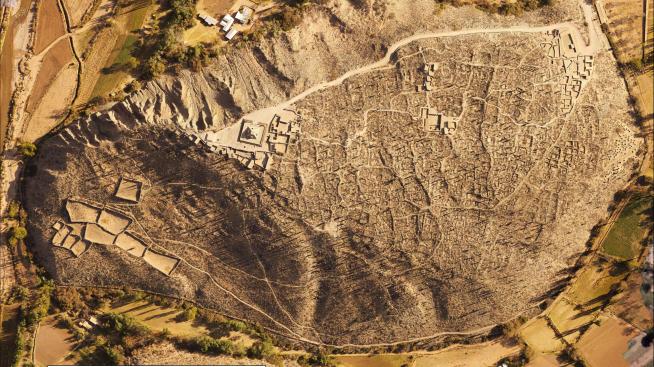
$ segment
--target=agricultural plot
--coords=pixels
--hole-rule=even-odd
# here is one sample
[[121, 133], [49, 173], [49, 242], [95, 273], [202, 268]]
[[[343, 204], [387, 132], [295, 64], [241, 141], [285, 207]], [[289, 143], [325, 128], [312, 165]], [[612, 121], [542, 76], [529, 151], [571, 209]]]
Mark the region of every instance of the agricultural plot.
[[577, 344], [576, 348], [588, 363], [588, 365], [595, 367], [628, 367], [629, 365], [623, 357], [628, 348], [628, 341], [638, 335], [637, 331], [624, 322], [611, 317], [603, 317], [600, 324], [590, 328]]
[[388, 355], [382, 354], [380, 355], [354, 356], [335, 356], [334, 360], [339, 367], [399, 367], [413, 359], [406, 355]]
[[541, 317], [531, 320], [521, 328], [520, 334], [524, 342], [535, 352], [544, 354], [551, 353], [555, 354], [565, 348], [565, 344], [559, 339], [552, 328], [548, 324], [546, 319]]
[[138, 301], [109, 308], [107, 312], [119, 313], [129, 315], [150, 329], [159, 332], [167, 328], [171, 335], [186, 337], [192, 337], [204, 335], [208, 335], [208, 331], [204, 326], [188, 321], [179, 321], [175, 319], [183, 312], [177, 309], [163, 307], [143, 301]]
[[643, 276], [635, 271], [627, 280], [624, 286], [624, 291], [619, 295], [617, 300], [609, 306], [610, 311], [617, 316], [642, 330], [646, 330], [652, 325], [653, 321], [652, 305], [654, 304], [651, 292], [646, 292], [642, 289], [643, 281]]
[[34, 358], [37, 366], [45, 366], [61, 364], [64, 359], [74, 350], [75, 344], [73, 335], [68, 330], [57, 327], [55, 317], [49, 317], [41, 321], [35, 341]]
[[20, 304], [6, 305], [0, 303], [0, 367], [9, 367], [13, 366], [14, 354], [20, 308]]
[[613, 225], [603, 244], [602, 251], [606, 254], [624, 260], [630, 260], [639, 255], [642, 247], [641, 241], [649, 227], [646, 221], [647, 215], [647, 211], [652, 209], [652, 197], [647, 195], [635, 195], [622, 212], [620, 216]]
[[119, 8], [118, 14], [115, 19], [120, 34], [115, 40], [100, 76], [95, 85], [91, 94], [91, 98], [97, 96], [105, 96], [111, 92], [129, 77], [128, 71], [129, 67], [127, 62], [135, 49], [136, 42], [138, 38], [136, 34], [142, 26], [146, 17], [158, 5], [153, 5], [152, 0], [139, 0]]
[[34, 46], [34, 52], [37, 54], [41, 52], [55, 40], [66, 33], [66, 31], [63, 16], [59, 8], [56, 0], [44, 0], [40, 2], [37, 18], [36, 40]]

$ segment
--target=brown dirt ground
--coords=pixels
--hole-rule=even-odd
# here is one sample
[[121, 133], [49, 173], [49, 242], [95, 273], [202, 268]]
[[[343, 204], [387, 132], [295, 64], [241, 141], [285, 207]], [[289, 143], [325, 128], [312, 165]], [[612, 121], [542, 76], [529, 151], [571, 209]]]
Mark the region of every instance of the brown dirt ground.
[[28, 102], [26, 108], [26, 110], [29, 114], [34, 112], [38, 104], [46, 93], [49, 87], [51, 86], [60, 70], [72, 60], [73, 56], [69, 42], [59, 42], [51, 49], [47, 53], [44, 58], [39, 71]]
[[34, 52], [38, 54], [55, 40], [66, 32], [65, 29], [63, 17], [59, 10], [56, 0], [43, 0], [39, 7], [37, 19], [37, 30], [34, 48]]
[[7, 113], [8, 115], [9, 102], [11, 98], [11, 77], [13, 73], [12, 63], [13, 59], [13, 37], [8, 36], [13, 34], [13, 27], [10, 26], [8, 34], [4, 41], [0, 56], [0, 141], [4, 141], [5, 130], [8, 122]]
[[234, 0], [198, 0], [196, 7], [199, 12], [203, 12], [208, 14], [216, 18], [222, 17], [231, 7], [235, 2]]
[[35, 342], [35, 361], [37, 366], [44, 366], [53, 365], [61, 362], [67, 354], [71, 352], [74, 346], [72, 334], [68, 330], [56, 327], [56, 320], [52, 317], [47, 317], [41, 324], [38, 331]]
[[642, 283], [642, 276], [637, 273], [629, 277], [626, 283], [626, 289], [622, 294], [621, 298], [614, 304], [610, 306], [610, 310], [616, 315], [643, 330], [647, 329], [652, 326], [653, 318], [652, 311], [650, 310], [644, 305], [642, 296], [640, 290], [640, 286]]
[[531, 359], [527, 367], [557, 367], [561, 365], [556, 361], [556, 356], [549, 354], [544, 355], [540, 354]]
[[19, 9], [16, 15], [9, 20], [7, 29], [0, 55], [0, 141], [4, 141], [8, 119], [8, 110], [12, 92], [11, 80], [13, 73], [13, 62], [14, 58], [13, 47], [13, 38], [16, 32], [16, 25], [25, 21], [31, 3], [27, 1], [22, 1]]
[[78, 26], [82, 18], [89, 9], [93, 6], [94, 0], [63, 0], [66, 5], [70, 18], [71, 24], [73, 26]]
[[67, 110], [66, 106], [71, 102], [76, 84], [77, 72], [77, 67], [74, 65], [63, 68], [54, 79], [36, 107], [33, 114], [27, 123], [25, 134], [23, 138], [28, 141], [34, 141], [48, 133], [53, 128], [57, 125]]
[[0, 305], [1, 309], [0, 328], [0, 367], [8, 367], [12, 366], [13, 360], [12, 352], [15, 344], [16, 331], [18, 324], [18, 315], [20, 304], [16, 304], [12, 305]]
[[627, 349], [627, 342], [638, 334], [637, 330], [620, 320], [611, 317], [603, 319], [600, 326], [593, 326], [581, 339], [576, 345], [578, 351], [588, 363], [588, 365], [595, 367], [628, 367], [628, 363], [624, 360], [623, 354]]

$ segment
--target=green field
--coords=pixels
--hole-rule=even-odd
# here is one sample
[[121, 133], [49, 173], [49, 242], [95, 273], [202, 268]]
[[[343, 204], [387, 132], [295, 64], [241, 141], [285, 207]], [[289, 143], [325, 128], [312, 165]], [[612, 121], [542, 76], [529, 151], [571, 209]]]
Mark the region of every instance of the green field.
[[647, 230], [647, 226], [644, 222], [645, 216], [645, 212], [652, 206], [652, 197], [648, 195], [643, 196], [634, 196], [625, 208], [618, 219], [613, 225], [603, 245], [603, 252], [607, 255], [626, 260], [634, 258], [639, 254], [640, 242]]
[[111, 72], [103, 72], [95, 84], [91, 97], [104, 96], [111, 92], [130, 75], [125, 70], [127, 61], [134, 50], [138, 38], [134, 32], [139, 30], [142, 26], [151, 6], [151, 1], [141, 1], [138, 6], [120, 15], [118, 22], [123, 22], [127, 34], [118, 37], [104, 68], [112, 69]]

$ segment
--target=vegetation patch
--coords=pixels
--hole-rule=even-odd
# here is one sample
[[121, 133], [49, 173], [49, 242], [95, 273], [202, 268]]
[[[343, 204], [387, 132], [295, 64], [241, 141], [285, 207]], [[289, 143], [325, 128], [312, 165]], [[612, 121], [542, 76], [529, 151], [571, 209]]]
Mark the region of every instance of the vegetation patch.
[[620, 259], [627, 260], [632, 259], [640, 254], [641, 241], [646, 233], [647, 227], [644, 222], [648, 211], [652, 211], [652, 197], [648, 195], [641, 196], [635, 195], [623, 210], [620, 216], [613, 225], [603, 244], [602, 251], [606, 254]]

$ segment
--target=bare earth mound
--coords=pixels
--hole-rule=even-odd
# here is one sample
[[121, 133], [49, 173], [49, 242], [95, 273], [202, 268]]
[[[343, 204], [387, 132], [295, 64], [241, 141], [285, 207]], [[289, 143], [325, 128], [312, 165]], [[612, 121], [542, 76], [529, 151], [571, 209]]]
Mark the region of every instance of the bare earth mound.
[[[591, 227], [603, 216], [613, 193], [627, 183], [639, 143], [631, 126], [626, 92], [609, 52], [588, 55], [571, 51], [566, 36], [551, 32], [476, 34], [420, 39], [396, 50], [386, 65], [363, 71], [286, 106], [296, 114], [301, 131], [284, 156], [274, 154], [269, 171], [252, 170], [215, 152], [192, 136], [199, 131], [217, 131], [234, 122], [245, 111], [282, 101], [286, 78], [260, 79], [255, 71], [241, 84], [242, 70], [228, 69], [230, 55], [213, 69], [158, 80], [108, 111], [80, 121], [44, 142], [25, 179], [25, 205], [30, 210], [31, 235], [38, 257], [58, 282], [82, 285], [124, 285], [187, 298], [234, 316], [258, 322], [294, 339], [332, 344], [361, 344], [403, 341], [450, 331], [474, 330], [505, 321], [534, 306], [558, 282], [582, 250]], [[131, 214], [129, 230], [145, 243], [135, 251], [130, 244], [93, 244], [79, 258], [50, 244], [56, 220], [66, 219], [65, 202], [73, 196], [105, 208]], [[122, 176], [141, 183], [138, 204], [114, 197]], [[240, 51], [246, 67], [262, 66], [263, 61]], [[126, 251], [157, 254], [156, 266]], [[271, 83], [257, 93], [256, 83]]]

